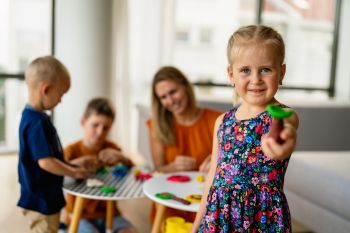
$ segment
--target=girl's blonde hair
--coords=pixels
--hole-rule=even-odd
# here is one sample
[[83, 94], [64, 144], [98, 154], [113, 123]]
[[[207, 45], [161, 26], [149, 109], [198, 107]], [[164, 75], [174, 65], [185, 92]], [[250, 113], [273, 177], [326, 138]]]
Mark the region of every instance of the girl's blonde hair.
[[196, 101], [192, 85], [190, 83], [186, 77], [181, 71], [174, 67], [170, 66], [165, 66], [158, 70], [153, 79], [152, 86], [152, 94], [151, 98], [152, 110], [152, 121], [155, 132], [158, 138], [166, 145], [170, 145], [174, 144], [176, 140], [175, 136], [174, 127], [174, 117], [172, 113], [166, 109], [165, 109], [156, 93], [155, 89], [157, 84], [162, 81], [171, 81], [181, 85], [185, 88], [185, 90], [188, 100], [188, 108], [195, 111], [196, 107]]
[[240, 49], [246, 46], [256, 45], [263, 46], [262, 48], [268, 46], [274, 48], [277, 57], [281, 66], [284, 62], [285, 54], [285, 47], [284, 42], [281, 35], [276, 31], [270, 27], [262, 25], [250, 25], [248, 26], [243, 26], [233, 33], [229, 39], [227, 47], [227, 56], [229, 64], [232, 64], [235, 58], [239, 55]]

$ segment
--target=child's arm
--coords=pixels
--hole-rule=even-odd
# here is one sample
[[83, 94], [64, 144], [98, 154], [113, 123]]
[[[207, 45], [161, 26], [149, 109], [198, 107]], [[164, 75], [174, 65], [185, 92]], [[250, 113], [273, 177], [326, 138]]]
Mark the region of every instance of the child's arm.
[[85, 168], [81, 167], [74, 167], [67, 164], [63, 162], [52, 156], [50, 156], [38, 160], [39, 166], [44, 170], [50, 173], [60, 176], [70, 176], [76, 179], [83, 179], [87, 178], [88, 174], [88, 172]]
[[198, 211], [194, 222], [191, 231], [191, 233], [195, 233], [197, 232], [204, 214], [205, 215], [207, 198], [210, 186], [212, 185], [216, 170], [218, 157], [217, 159], [218, 149], [217, 131], [221, 123], [223, 118], [223, 113], [222, 115], [218, 117], [215, 123], [213, 139], [213, 146], [210, 164], [210, 168], [209, 172], [206, 177], [205, 185], [199, 210]]
[[199, 171], [204, 173], [208, 173], [210, 169], [211, 163], [211, 157], [213, 156], [209, 155], [208, 155], [206, 159], [203, 161], [199, 167]]
[[264, 136], [261, 142], [262, 148], [265, 154], [270, 158], [276, 160], [282, 160], [288, 158], [292, 153], [295, 147], [297, 138], [297, 129], [299, 125], [299, 120], [298, 116], [295, 111], [292, 116], [283, 120], [284, 129], [280, 132], [280, 137], [283, 141], [282, 145], [272, 138]]

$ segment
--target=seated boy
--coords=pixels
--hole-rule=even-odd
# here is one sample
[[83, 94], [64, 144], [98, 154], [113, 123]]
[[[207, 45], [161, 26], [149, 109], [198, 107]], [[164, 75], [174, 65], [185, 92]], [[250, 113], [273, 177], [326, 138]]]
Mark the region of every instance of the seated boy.
[[[127, 166], [132, 166], [131, 161], [124, 156], [119, 146], [112, 142], [107, 140], [107, 136], [113, 123], [115, 117], [115, 113], [108, 100], [103, 98], [94, 98], [88, 104], [81, 120], [81, 124], [84, 130], [84, 135], [82, 139], [66, 147], [64, 151], [65, 160], [78, 166], [83, 166], [89, 169], [94, 170], [104, 165], [111, 166], [120, 162], [125, 164]], [[106, 201], [88, 200], [85, 203], [81, 219], [79, 225], [78, 232], [105, 232]], [[120, 214], [117, 207], [114, 212], [116, 214], [113, 221], [113, 233], [135, 233], [136, 229], [124, 218]], [[67, 204], [66, 208], [68, 213], [72, 213], [74, 205], [74, 196], [70, 195], [67, 195]]]
[[50, 117], [44, 111], [51, 110], [60, 102], [63, 95], [69, 90], [70, 84], [70, 76], [67, 70], [63, 64], [55, 58], [51, 56], [40, 57], [31, 62], [25, 73], [25, 78], [28, 89], [28, 99], [27, 104], [23, 110], [19, 130], [19, 151], [18, 172], [20, 187], [20, 198], [17, 205], [22, 208], [22, 213], [30, 223], [30, 232], [37, 233], [41, 232], [52, 233], [56, 233], [59, 225], [59, 214], [61, 209], [65, 204], [62, 188], [63, 182], [63, 176], [67, 175], [77, 179], [83, 179], [87, 177], [88, 171], [84, 168], [79, 168], [71, 166], [64, 162], [61, 144], [55, 128], [51, 121]]

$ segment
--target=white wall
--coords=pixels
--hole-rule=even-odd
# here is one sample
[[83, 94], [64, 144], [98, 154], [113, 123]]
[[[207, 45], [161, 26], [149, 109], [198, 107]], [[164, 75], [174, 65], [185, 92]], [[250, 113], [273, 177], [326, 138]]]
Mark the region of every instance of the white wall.
[[87, 103], [92, 98], [98, 96], [110, 97], [111, 63], [111, 42], [112, 0], [73, 0], [58, 0], [56, 8], [56, 50], [55, 54], [67, 67], [70, 72], [72, 78], [71, 83], [71, 88], [68, 93], [64, 96], [62, 102], [55, 110], [55, 123], [63, 145], [70, 143], [82, 137], [82, 131], [80, 127], [80, 118]]

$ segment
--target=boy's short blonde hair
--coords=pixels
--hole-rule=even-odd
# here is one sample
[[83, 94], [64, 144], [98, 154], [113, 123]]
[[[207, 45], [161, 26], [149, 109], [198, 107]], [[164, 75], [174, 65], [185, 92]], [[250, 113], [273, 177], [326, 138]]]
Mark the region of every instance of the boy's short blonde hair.
[[67, 69], [59, 60], [52, 56], [42, 56], [44, 57], [39, 57], [34, 60], [31, 62], [26, 70], [25, 74], [25, 78], [26, 82], [30, 85], [34, 85], [34, 86], [41, 82], [47, 82], [53, 84], [60, 80], [70, 80], [70, 75]]

